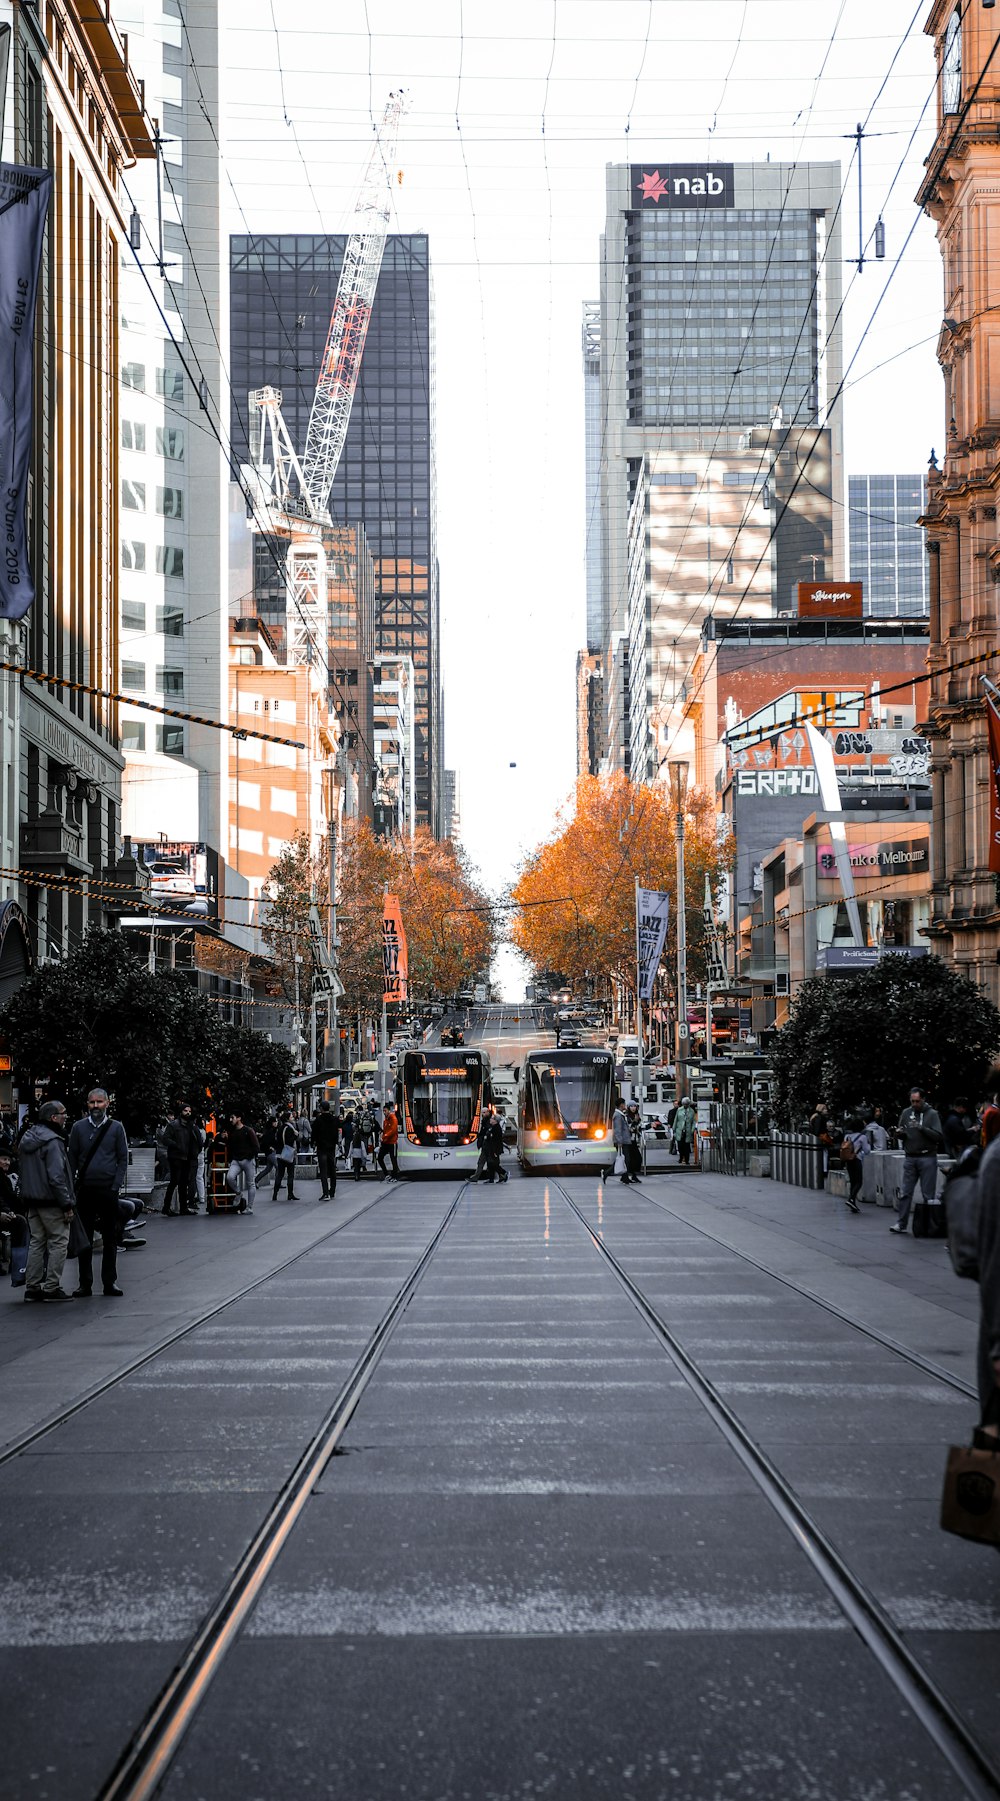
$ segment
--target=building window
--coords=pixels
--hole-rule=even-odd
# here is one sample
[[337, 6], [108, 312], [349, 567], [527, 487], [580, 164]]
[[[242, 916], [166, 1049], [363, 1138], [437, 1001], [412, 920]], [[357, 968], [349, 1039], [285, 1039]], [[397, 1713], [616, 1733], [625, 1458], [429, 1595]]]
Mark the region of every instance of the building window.
[[183, 637], [184, 633], [184, 616], [181, 610], [176, 607], [165, 605], [157, 608], [157, 630], [166, 636]]
[[121, 568], [139, 571], [144, 571], [146, 567], [146, 546], [144, 542], [124, 539], [121, 542]]
[[156, 733], [157, 751], [165, 755], [184, 756], [184, 733], [183, 726], [171, 723], [165, 723], [156, 727]]
[[145, 365], [137, 362], [127, 362], [122, 365], [121, 379], [123, 386], [139, 391], [145, 391], [146, 379], [146, 372]]
[[123, 600], [122, 607], [122, 625], [124, 629], [145, 632], [146, 617], [144, 604], [133, 600]]
[[956, 8], [949, 19], [945, 34], [942, 64], [942, 110], [945, 115], [960, 111], [962, 85], [962, 30], [960, 9]]
[[121, 676], [122, 688], [127, 691], [144, 693], [146, 686], [146, 668], [144, 664], [127, 661], [123, 661], [121, 667]]
[[146, 506], [146, 491], [144, 483], [134, 482], [123, 479], [122, 484], [122, 509], [144, 511]]
[[158, 513], [167, 517], [179, 519], [183, 518], [183, 492], [180, 488], [158, 486], [156, 492], [156, 509]]
[[126, 449], [144, 452], [146, 447], [145, 440], [145, 424], [123, 418], [121, 425], [121, 437], [122, 447]]
[[182, 696], [184, 692], [184, 671], [158, 665], [156, 679], [157, 691], [162, 693], [166, 696]]
[[121, 722], [121, 747], [124, 752], [145, 752], [146, 738], [146, 727], [144, 722], [126, 719]]
[[169, 577], [184, 577], [184, 552], [181, 548], [159, 545], [156, 549], [156, 572]]
[[156, 372], [156, 393], [168, 399], [178, 401], [183, 401], [184, 395], [184, 377], [182, 372], [158, 368]]
[[184, 437], [183, 432], [180, 428], [156, 427], [156, 452], [165, 458], [175, 460], [184, 460]]

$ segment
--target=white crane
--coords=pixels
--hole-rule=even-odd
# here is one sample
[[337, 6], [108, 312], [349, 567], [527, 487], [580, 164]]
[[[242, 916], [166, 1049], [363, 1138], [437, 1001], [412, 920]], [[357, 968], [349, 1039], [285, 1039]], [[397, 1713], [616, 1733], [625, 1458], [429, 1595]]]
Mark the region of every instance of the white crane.
[[255, 503], [250, 529], [260, 529], [262, 513], [271, 532], [288, 538], [286, 639], [289, 661], [301, 662], [326, 653], [327, 611], [325, 534], [330, 529], [329, 496], [343, 450], [388, 231], [392, 163], [406, 95], [400, 90], [389, 96], [362, 184], [345, 253], [301, 460], [295, 450], [281, 412], [282, 392], [268, 385], [249, 393], [251, 465], [243, 471]]

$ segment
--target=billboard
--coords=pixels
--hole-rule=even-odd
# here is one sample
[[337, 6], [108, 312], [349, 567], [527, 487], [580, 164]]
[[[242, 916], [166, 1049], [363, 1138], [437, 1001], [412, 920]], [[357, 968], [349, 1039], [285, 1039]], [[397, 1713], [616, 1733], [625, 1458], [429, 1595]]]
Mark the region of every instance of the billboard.
[[683, 208], [730, 207], [734, 206], [734, 164], [673, 164], [661, 163], [655, 167], [648, 165], [630, 165], [630, 203], [632, 207]]
[[25, 528], [25, 512], [34, 419], [33, 382], [34, 319], [37, 284], [47, 209], [54, 176], [47, 170], [0, 163], [0, 494], [2, 526], [2, 555], [0, 559], [0, 618], [21, 619], [34, 599], [34, 582], [29, 564]]
[[831, 619], [840, 618], [858, 620], [863, 617], [863, 583], [849, 580], [838, 582], [801, 581], [797, 584], [799, 617], [809, 619]]

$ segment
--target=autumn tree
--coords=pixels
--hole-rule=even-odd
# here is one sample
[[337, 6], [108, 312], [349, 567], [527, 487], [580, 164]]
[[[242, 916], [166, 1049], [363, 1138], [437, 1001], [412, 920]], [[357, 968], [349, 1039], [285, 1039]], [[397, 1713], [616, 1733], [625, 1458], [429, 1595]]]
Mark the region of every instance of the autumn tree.
[[308, 1007], [311, 1000], [315, 970], [315, 956], [310, 924], [310, 909], [314, 903], [318, 908], [321, 923], [325, 921], [328, 896], [328, 873], [326, 859], [312, 855], [308, 835], [301, 833], [288, 842], [270, 871], [261, 891], [261, 934], [286, 999], [294, 1006], [297, 994], [301, 1006]]
[[[635, 883], [671, 894], [671, 913], [665, 961], [676, 953], [676, 835], [674, 809], [669, 791], [663, 784], [635, 785], [618, 772], [610, 776], [580, 778], [571, 804], [559, 815], [553, 835], [527, 858], [511, 893], [516, 907], [510, 932], [516, 945], [538, 969], [559, 969], [575, 985], [605, 975], [630, 988], [635, 984]], [[718, 843], [715, 809], [709, 796], [696, 789], [688, 794], [685, 812], [685, 868], [688, 980], [705, 979], [703, 901], [706, 872], [715, 888], [727, 863], [727, 853]]]

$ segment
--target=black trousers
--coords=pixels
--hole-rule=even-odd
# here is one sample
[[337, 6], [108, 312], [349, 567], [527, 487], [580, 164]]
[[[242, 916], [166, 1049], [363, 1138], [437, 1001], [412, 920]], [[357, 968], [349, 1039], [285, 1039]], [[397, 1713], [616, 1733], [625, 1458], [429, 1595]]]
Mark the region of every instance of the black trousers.
[[321, 1196], [331, 1195], [335, 1194], [337, 1182], [336, 1153], [335, 1147], [328, 1150], [317, 1150], [317, 1157], [318, 1168], [321, 1184]]
[[382, 1143], [377, 1154], [376, 1162], [384, 1174], [386, 1156], [390, 1159], [394, 1176], [398, 1177], [399, 1171], [396, 1143]]
[[164, 1196], [162, 1207], [164, 1212], [169, 1212], [175, 1189], [178, 1196], [179, 1207], [182, 1211], [188, 1209], [196, 1192], [196, 1160], [186, 1161], [170, 1158], [169, 1163], [169, 1181]]
[[101, 1270], [102, 1286], [106, 1290], [114, 1286], [117, 1280], [117, 1238], [119, 1222], [118, 1204], [110, 1189], [85, 1188], [77, 1195], [77, 1213], [87, 1235], [88, 1248], [79, 1253], [79, 1287], [85, 1291], [93, 1288], [93, 1242], [96, 1229], [100, 1229], [103, 1245]]

